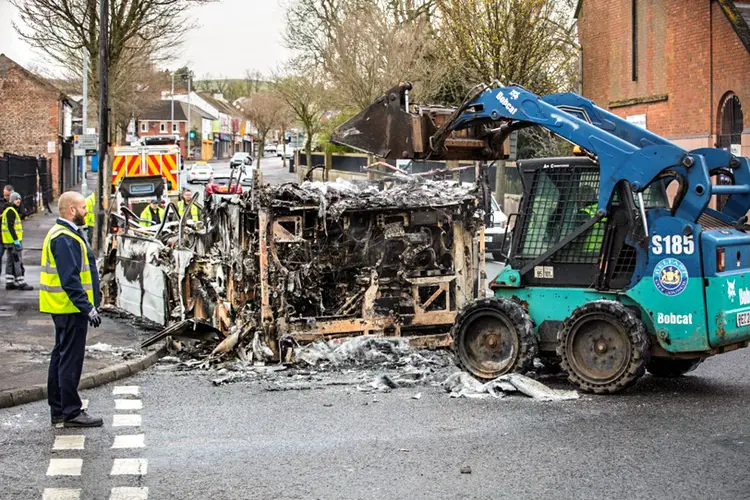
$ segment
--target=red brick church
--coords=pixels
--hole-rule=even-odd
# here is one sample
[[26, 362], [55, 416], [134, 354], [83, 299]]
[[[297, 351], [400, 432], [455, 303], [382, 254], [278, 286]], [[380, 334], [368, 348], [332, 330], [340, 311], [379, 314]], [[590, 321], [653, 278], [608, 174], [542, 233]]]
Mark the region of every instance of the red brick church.
[[750, 108], [750, 1], [714, 0], [579, 0], [576, 11], [582, 55], [582, 93], [600, 106], [643, 126], [687, 149], [718, 146], [750, 158], [750, 112], [742, 112]]

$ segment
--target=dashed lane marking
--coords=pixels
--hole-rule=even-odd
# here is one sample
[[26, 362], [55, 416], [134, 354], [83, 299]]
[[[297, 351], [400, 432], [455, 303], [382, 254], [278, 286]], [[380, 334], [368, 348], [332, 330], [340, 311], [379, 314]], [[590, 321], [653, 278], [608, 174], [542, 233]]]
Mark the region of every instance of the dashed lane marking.
[[147, 474], [147, 459], [140, 458], [136, 459], [115, 459], [112, 468], [111, 475], [137, 475], [142, 476]]
[[82, 467], [82, 459], [51, 459], [46, 475], [50, 476], [80, 476]]
[[131, 427], [136, 426], [136, 427], [141, 425], [141, 415], [113, 415], [113, 427]]
[[43, 495], [42, 500], [80, 500], [81, 489], [57, 488], [48, 488], [43, 491]]
[[115, 408], [117, 411], [130, 410], [142, 410], [142, 401], [138, 399], [115, 399]]
[[123, 435], [115, 436], [115, 440], [112, 446], [113, 449], [136, 448], [145, 448], [145, 434], [139, 434], [137, 435]]
[[137, 396], [139, 393], [139, 386], [115, 386], [112, 393], [114, 395], [124, 395]]
[[84, 450], [85, 435], [58, 435], [55, 439], [53, 450]]
[[109, 500], [147, 500], [148, 496], [148, 487], [117, 487], [111, 489], [111, 495]]

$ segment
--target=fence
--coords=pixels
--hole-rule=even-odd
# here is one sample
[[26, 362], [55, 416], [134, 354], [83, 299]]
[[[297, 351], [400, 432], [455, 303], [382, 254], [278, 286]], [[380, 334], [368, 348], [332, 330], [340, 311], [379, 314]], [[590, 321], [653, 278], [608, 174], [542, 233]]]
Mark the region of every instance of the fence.
[[48, 189], [42, 192], [49, 196], [48, 201], [52, 198], [51, 175], [46, 158], [14, 155], [6, 152], [0, 159], [0, 187], [10, 184], [22, 197], [22, 209], [27, 214], [36, 213], [40, 191], [40, 172], [44, 172], [44, 177], [47, 183]]

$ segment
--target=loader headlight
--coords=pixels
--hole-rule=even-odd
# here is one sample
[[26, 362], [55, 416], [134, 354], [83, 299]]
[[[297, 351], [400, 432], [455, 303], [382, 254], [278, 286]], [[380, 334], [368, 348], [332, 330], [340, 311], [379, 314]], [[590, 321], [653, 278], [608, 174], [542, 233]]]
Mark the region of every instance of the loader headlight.
[[723, 272], [725, 269], [726, 262], [725, 255], [725, 249], [723, 248], [717, 248], [716, 252], [717, 272]]

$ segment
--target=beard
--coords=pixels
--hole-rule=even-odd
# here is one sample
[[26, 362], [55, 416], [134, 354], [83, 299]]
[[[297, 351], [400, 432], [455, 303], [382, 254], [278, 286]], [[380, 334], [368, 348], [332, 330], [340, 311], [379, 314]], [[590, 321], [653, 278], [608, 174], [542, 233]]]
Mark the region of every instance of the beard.
[[80, 227], [85, 225], [85, 221], [84, 216], [80, 215], [81, 214], [76, 214], [73, 220], [73, 222], [75, 225]]

